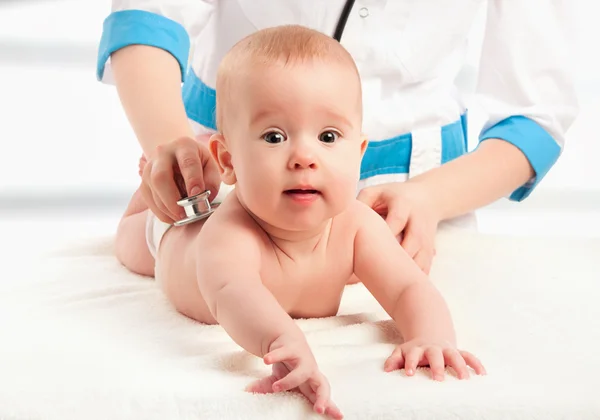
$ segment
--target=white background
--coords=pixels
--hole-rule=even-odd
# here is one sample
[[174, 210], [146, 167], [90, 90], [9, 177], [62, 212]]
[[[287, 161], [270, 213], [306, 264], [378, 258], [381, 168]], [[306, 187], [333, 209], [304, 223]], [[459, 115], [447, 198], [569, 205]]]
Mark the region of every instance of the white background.
[[[141, 152], [121, 108], [115, 88], [98, 83], [95, 77], [96, 55], [104, 18], [110, 13], [110, 1], [104, 0], [15, 0], [0, 2], [0, 207], [5, 209], [0, 218], [7, 218], [6, 208], [22, 212], [24, 206], [34, 207], [40, 196], [64, 209], [83, 204], [111, 206], [120, 211], [127, 197], [137, 185], [137, 161]], [[502, 230], [497, 223], [498, 217], [509, 221], [514, 230], [520, 230], [522, 225], [540, 231], [548, 231], [548, 223], [559, 224], [569, 231], [577, 227], [582, 231], [600, 235], [600, 143], [597, 128], [600, 117], [600, 64], [598, 55], [600, 32], [597, 16], [591, 8], [594, 2], [580, 0], [572, 2], [575, 12], [577, 76], [581, 105], [581, 114], [569, 133], [565, 150], [560, 160], [529, 199], [519, 205], [502, 200], [482, 216], [486, 230]], [[473, 28], [472, 49], [466, 74], [475, 74], [483, 19]], [[475, 137], [482, 123], [476, 108], [470, 108], [470, 131]], [[553, 211], [552, 215], [538, 213], [532, 222], [531, 215], [523, 216], [522, 212], [532, 208], [541, 211]], [[485, 219], [493, 212], [495, 219]]]

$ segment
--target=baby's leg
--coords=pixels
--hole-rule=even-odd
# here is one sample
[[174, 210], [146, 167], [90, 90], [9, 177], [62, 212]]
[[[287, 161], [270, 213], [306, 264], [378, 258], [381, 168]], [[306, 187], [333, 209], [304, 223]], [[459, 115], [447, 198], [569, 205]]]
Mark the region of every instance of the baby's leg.
[[133, 272], [141, 275], [150, 276], [154, 276], [154, 259], [150, 253], [146, 242], [145, 231], [145, 226], [148, 209], [144, 201], [140, 190], [138, 189], [133, 195], [126, 210], [119, 223], [117, 230], [115, 244], [115, 254], [118, 260], [127, 268]]
[[349, 280], [348, 280], [346, 284], [348, 285], [352, 285], [358, 283], [360, 283], [360, 279], [354, 274], [352, 274], [352, 275]]

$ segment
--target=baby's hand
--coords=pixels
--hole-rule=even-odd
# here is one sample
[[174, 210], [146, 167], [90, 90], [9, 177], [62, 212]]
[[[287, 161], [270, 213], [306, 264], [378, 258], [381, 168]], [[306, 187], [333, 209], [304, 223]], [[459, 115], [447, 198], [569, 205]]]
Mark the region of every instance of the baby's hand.
[[415, 373], [417, 366], [429, 366], [434, 380], [443, 381], [444, 377], [445, 366], [449, 366], [453, 367], [457, 374], [459, 379], [468, 379], [470, 376], [467, 366], [473, 368], [476, 374], [485, 375], [486, 373], [485, 369], [479, 360], [470, 353], [456, 349], [456, 347], [448, 343], [441, 343], [428, 340], [415, 339], [398, 346], [386, 361], [383, 368], [387, 372], [404, 368], [407, 375], [411, 377]]
[[252, 383], [245, 389], [250, 392], [263, 393], [281, 392], [291, 390], [296, 390], [304, 395], [313, 405], [315, 412], [325, 414], [334, 419], [342, 419], [343, 415], [339, 409], [330, 399], [330, 387], [328, 381], [318, 368], [312, 352], [304, 339], [298, 339], [282, 336], [271, 344], [269, 351], [263, 358], [265, 364], [272, 365], [272, 375]]

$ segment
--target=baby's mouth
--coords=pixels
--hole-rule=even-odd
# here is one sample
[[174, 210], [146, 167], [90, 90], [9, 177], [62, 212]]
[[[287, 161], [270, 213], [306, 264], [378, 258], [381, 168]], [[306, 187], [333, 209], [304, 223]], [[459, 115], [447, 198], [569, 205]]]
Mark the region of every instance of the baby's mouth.
[[312, 195], [321, 194], [320, 191], [313, 189], [292, 189], [288, 190], [285, 190], [284, 193], [290, 195]]

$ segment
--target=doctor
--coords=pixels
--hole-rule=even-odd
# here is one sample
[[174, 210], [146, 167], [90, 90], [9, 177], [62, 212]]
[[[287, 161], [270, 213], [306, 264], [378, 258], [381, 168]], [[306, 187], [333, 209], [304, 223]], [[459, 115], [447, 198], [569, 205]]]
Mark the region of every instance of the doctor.
[[[184, 217], [183, 210], [175, 203], [181, 196], [174, 180], [174, 172], [181, 172], [188, 196], [210, 188], [213, 198], [219, 190], [219, 176], [206, 148], [194, 138], [214, 132], [215, 82], [217, 67], [225, 52], [243, 37], [261, 28], [285, 24], [299, 24], [316, 29], [337, 38], [354, 57], [362, 78], [364, 99], [364, 131], [371, 141], [362, 163], [358, 197], [384, 216], [394, 234], [402, 234], [402, 245], [424, 271], [428, 273], [435, 253], [434, 237], [439, 223], [465, 215], [504, 196], [520, 202], [532, 192], [561, 155], [567, 130], [578, 112], [570, 65], [567, 23], [569, 1], [526, 0], [423, 0], [113, 0], [113, 10], [105, 21], [98, 54], [97, 79], [116, 85], [121, 102], [147, 160], [142, 177], [143, 194], [151, 210], [162, 220], [171, 223]], [[478, 148], [467, 154], [467, 113], [455, 79], [464, 62], [467, 37], [479, 8], [487, 6], [487, 19], [476, 93], [489, 118], [479, 136]]]

